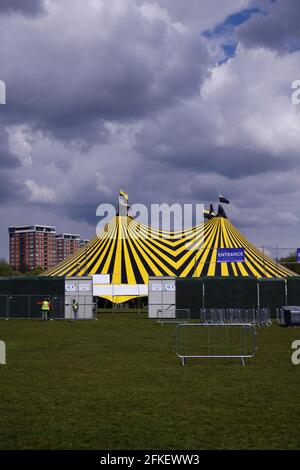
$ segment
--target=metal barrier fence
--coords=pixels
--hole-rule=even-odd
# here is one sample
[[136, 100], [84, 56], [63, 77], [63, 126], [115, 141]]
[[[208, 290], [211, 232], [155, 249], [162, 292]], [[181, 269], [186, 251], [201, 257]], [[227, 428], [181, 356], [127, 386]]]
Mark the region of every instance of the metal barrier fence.
[[171, 307], [164, 309], [158, 309], [156, 312], [156, 317], [158, 322], [163, 325], [165, 323], [177, 323], [193, 321], [205, 324], [252, 324], [259, 327], [264, 326], [270, 326], [272, 323], [271, 316], [271, 312], [269, 308], [263, 308], [259, 309], [251, 308], [247, 309], [239, 308], [202, 308], [200, 309], [198, 318], [192, 317], [189, 309], [178, 309]]
[[51, 302], [52, 307], [49, 314], [50, 318], [56, 319], [60, 318], [64, 318], [64, 296], [62, 295], [53, 296], [37, 295], [0, 295], [0, 319], [38, 319], [42, 318], [41, 305], [38, 303], [49, 297]]
[[250, 323], [254, 325], [261, 326], [270, 326], [272, 322], [271, 319], [271, 312], [269, 308], [256, 309], [254, 308], [247, 309], [235, 308], [200, 308], [200, 322], [205, 323], [226, 324], [224, 323], [233, 324], [237, 323], [242, 324]]
[[245, 365], [245, 359], [255, 357], [256, 351], [256, 330], [254, 324], [242, 324], [198, 323], [187, 323], [177, 325], [176, 330], [176, 354], [181, 360], [183, 367], [188, 358], [197, 358], [201, 359], [214, 358], [236, 358], [240, 359], [243, 366]]
[[157, 321], [162, 325], [165, 323], [178, 323], [190, 321], [191, 317], [191, 314], [189, 309], [182, 309], [169, 308], [165, 309], [158, 309], [157, 312]]
[[271, 310], [268, 308], [259, 308], [261, 309], [256, 309], [256, 319], [255, 324], [258, 326], [266, 326], [268, 327], [272, 325]]
[[[63, 295], [48, 296], [42, 295], [0, 295], [0, 319], [42, 319], [42, 314], [41, 305], [37, 302], [40, 302], [46, 298], [49, 298], [51, 303], [51, 308], [49, 312], [48, 319], [72, 319], [73, 315], [71, 311], [71, 307], [69, 306], [70, 313], [65, 313], [65, 296]], [[86, 316], [86, 307], [90, 307], [90, 304], [86, 306], [80, 298], [79, 302], [78, 319], [91, 319], [90, 315]], [[93, 318], [95, 318], [95, 312], [94, 310]], [[85, 297], [81, 298], [85, 300]]]
[[290, 305], [300, 305], [300, 276], [293, 276], [286, 278], [258, 279], [250, 277], [213, 277], [194, 278], [176, 278], [176, 298], [175, 302], [176, 308], [190, 308], [192, 318], [199, 318], [199, 308], [237, 308], [248, 309], [253, 308], [258, 309], [269, 308], [273, 319], [276, 319], [276, 309]]

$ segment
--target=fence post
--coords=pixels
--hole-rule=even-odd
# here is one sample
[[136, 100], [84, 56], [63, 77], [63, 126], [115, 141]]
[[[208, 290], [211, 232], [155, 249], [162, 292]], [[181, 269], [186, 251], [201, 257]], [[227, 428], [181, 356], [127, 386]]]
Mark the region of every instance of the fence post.
[[7, 300], [6, 311], [6, 320], [10, 319], [9, 318], [9, 295], [6, 295]]
[[54, 319], [55, 313], [54, 307], [54, 303], [57, 298], [55, 296], [51, 296], [51, 311], [50, 309], [51, 315], [49, 316], [53, 319]]
[[289, 305], [288, 304], [288, 288], [287, 279], [285, 279], [285, 306]]

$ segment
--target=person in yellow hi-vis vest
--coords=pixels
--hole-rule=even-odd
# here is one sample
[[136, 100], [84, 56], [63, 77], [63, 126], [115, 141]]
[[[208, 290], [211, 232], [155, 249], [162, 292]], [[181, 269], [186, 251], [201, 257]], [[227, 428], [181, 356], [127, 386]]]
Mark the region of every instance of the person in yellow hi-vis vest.
[[79, 305], [75, 298], [74, 298], [71, 306], [73, 314], [73, 317], [71, 321], [73, 321], [77, 320], [78, 316], [77, 317], [78, 313]]
[[46, 321], [49, 319], [49, 315], [51, 307], [51, 302], [49, 298], [45, 298], [44, 300], [40, 301], [37, 302], [37, 304], [41, 305], [42, 321]]

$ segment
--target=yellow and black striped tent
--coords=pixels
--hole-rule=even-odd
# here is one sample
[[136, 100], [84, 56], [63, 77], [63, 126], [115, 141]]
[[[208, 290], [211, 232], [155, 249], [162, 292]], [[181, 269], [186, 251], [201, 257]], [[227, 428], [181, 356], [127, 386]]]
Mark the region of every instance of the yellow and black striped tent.
[[[263, 254], [263, 252], [253, 246], [230, 222], [223, 211], [220, 215], [215, 216], [197, 226], [180, 232], [166, 232], [154, 229], [137, 221], [127, 215], [118, 215], [111, 220], [100, 235], [92, 240], [75, 254], [48, 271], [43, 275], [54, 276], [80, 276], [98, 274], [111, 274], [111, 283], [119, 285], [148, 284], [148, 276], [170, 276], [185, 277], [192, 276], [196, 277], [207, 276], [254, 276], [258, 278], [284, 278], [295, 274]], [[233, 262], [221, 263], [217, 262], [217, 248], [244, 248], [245, 260], [241, 262]]]

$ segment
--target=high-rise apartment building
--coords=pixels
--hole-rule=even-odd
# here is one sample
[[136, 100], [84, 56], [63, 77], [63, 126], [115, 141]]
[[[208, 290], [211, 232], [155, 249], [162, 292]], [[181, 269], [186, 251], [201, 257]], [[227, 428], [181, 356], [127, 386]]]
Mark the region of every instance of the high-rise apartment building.
[[75, 234], [63, 233], [61, 234], [56, 235], [56, 259], [57, 263], [58, 263], [77, 251], [80, 247], [80, 235]]
[[79, 246], [80, 248], [84, 247], [87, 243], [89, 243], [90, 240], [88, 239], [80, 239], [79, 242]]
[[56, 247], [55, 242], [56, 228], [51, 226], [37, 225], [28, 225], [24, 226], [19, 226], [9, 227], [10, 257], [10, 264], [15, 270], [20, 271], [33, 270], [39, 267], [43, 269], [47, 269], [55, 264], [56, 260]]
[[10, 264], [15, 270], [23, 272], [29, 270], [33, 270], [40, 267], [45, 271], [74, 253], [80, 248], [86, 244], [89, 240], [81, 239], [80, 235], [65, 233], [57, 234], [55, 226], [33, 225], [26, 225], [22, 226], [15, 226], [9, 227], [9, 251]]

